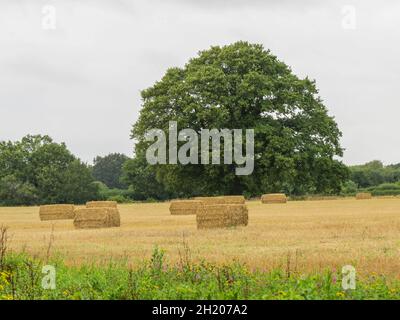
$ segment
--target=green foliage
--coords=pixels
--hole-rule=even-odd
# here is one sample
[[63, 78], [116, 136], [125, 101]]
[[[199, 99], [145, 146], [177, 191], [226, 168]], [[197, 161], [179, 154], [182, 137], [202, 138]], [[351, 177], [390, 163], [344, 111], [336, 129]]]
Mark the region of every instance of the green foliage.
[[98, 199], [98, 195], [99, 193], [97, 185], [94, 182], [91, 173], [86, 164], [83, 163], [79, 160], [75, 160], [71, 162], [63, 173], [63, 183], [60, 192], [63, 196], [58, 195], [58, 199], [61, 199], [61, 202], [70, 203], [85, 203], [86, 201]]
[[[343, 290], [341, 284], [341, 273], [329, 270], [319, 273], [301, 274], [284, 270], [249, 270], [246, 266], [239, 263], [231, 263], [223, 265], [215, 265], [207, 262], [193, 263], [189, 261], [175, 265], [164, 264], [164, 251], [156, 248], [150, 260], [145, 261], [136, 269], [132, 269], [127, 261], [113, 261], [106, 265], [90, 263], [79, 266], [66, 266], [60, 258], [46, 262], [23, 255], [7, 255], [3, 266], [0, 270], [0, 299], [31, 300], [39, 299], [92, 300], [98, 299], [113, 300], [141, 299], [147, 300], [156, 299], [231, 299], [235, 300], [248, 299], [273, 299], [284, 300], [288, 299], [315, 300], [327, 299], [331, 300], [400, 299], [400, 280], [377, 275], [366, 278], [357, 278], [356, 290]], [[42, 288], [41, 283], [43, 276], [41, 267], [47, 263], [56, 267], [56, 290], [46, 290]]]
[[350, 179], [356, 183], [359, 188], [366, 188], [379, 185], [385, 183], [394, 183], [400, 180], [400, 168], [396, 165], [383, 166], [382, 162], [376, 160], [362, 165], [353, 166], [349, 167], [350, 171]]
[[142, 200], [155, 199], [162, 200], [170, 198], [173, 195], [165, 190], [163, 184], [158, 181], [155, 167], [148, 164], [143, 154], [136, 154], [135, 158], [126, 161], [123, 167], [122, 181], [129, 186], [129, 189], [131, 197], [136, 200]]
[[346, 195], [354, 195], [356, 194], [358, 190], [358, 186], [357, 185], [354, 181], [348, 180], [342, 186], [341, 194]]
[[13, 206], [18, 205], [22, 203], [26, 205], [32, 205], [36, 203], [38, 199], [38, 194], [37, 190], [34, 186], [27, 182], [22, 182], [13, 175], [9, 175], [0, 179], [0, 204], [8, 206]]
[[348, 195], [352, 195], [359, 191], [364, 191], [371, 192], [373, 196], [394, 195], [400, 195], [400, 164], [395, 164], [384, 166], [382, 162], [377, 160], [372, 161], [361, 165], [351, 166], [349, 167], [350, 173], [350, 180], [343, 184], [342, 189], [342, 193]]
[[[161, 80], [142, 92], [143, 106], [138, 120], [133, 127], [132, 136], [137, 142], [135, 147], [137, 158], [128, 162], [124, 169], [125, 180], [133, 187], [135, 194], [147, 197], [151, 191], [150, 185], [160, 185], [168, 192], [178, 196], [232, 194], [246, 194], [255, 196], [263, 193], [283, 191], [292, 194], [315, 193], [339, 193], [341, 185], [348, 177], [347, 168], [333, 157], [343, 155], [339, 142], [341, 133], [319, 97], [315, 82], [307, 78], [301, 79], [294, 75], [288, 67], [260, 45], [238, 42], [221, 48], [217, 46], [202, 52], [186, 64], [184, 68], [169, 68]], [[162, 165], [150, 166], [142, 162], [142, 158], [149, 144], [143, 137], [148, 129], [157, 128], [168, 132], [168, 121], [177, 121], [179, 128], [190, 128], [199, 132], [203, 128], [251, 129], [255, 129], [255, 151], [256, 157], [254, 173], [248, 176], [236, 176], [234, 169], [236, 165]], [[136, 178], [145, 180], [150, 178], [142, 191], [137, 188], [142, 185], [134, 182]], [[154, 195], [159, 198], [159, 191]]]
[[28, 135], [20, 141], [14, 142], [0, 142], [0, 202], [9, 205], [26, 205], [50, 203], [80, 203], [97, 198], [97, 190], [96, 186], [92, 184], [93, 180], [89, 169], [86, 165], [75, 158], [66, 147], [64, 143], [59, 144], [52, 141], [51, 137], [36, 135], [34, 136]]
[[131, 203], [132, 201], [132, 200], [122, 195], [114, 195], [116, 196], [111, 196], [106, 199], [106, 200], [111, 201], [116, 201], [118, 203]]
[[112, 153], [103, 157], [97, 156], [94, 160], [94, 164], [92, 170], [93, 175], [95, 179], [102, 182], [110, 188], [117, 188], [121, 189], [126, 187], [120, 180], [122, 173], [122, 168], [125, 162], [129, 159], [126, 155], [117, 153]]
[[397, 183], [384, 183], [377, 186], [370, 187], [365, 189], [365, 191], [371, 192], [373, 196], [395, 195], [400, 195], [400, 184], [399, 182]]
[[132, 202], [133, 198], [131, 189], [119, 189], [115, 188], [111, 189], [109, 188], [103, 183], [99, 181], [96, 181], [95, 184], [98, 188], [99, 192], [99, 199], [102, 200], [116, 201], [119, 203], [127, 203]]

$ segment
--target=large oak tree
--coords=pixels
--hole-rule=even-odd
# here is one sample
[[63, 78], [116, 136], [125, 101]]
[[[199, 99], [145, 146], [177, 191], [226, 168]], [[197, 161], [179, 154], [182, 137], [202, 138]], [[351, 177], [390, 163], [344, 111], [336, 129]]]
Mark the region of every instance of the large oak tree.
[[307, 78], [302, 79], [296, 76], [286, 64], [279, 60], [261, 45], [244, 42], [239, 42], [223, 47], [216, 46], [201, 52], [182, 68], [176, 67], [168, 69], [162, 79], [149, 88], [142, 91], [143, 104], [138, 121], [133, 125], [132, 136], [136, 141], [136, 157], [144, 157], [145, 151], [149, 144], [144, 137], [147, 130], [157, 128], [168, 132], [168, 121], [177, 121], [179, 129], [190, 128], [198, 132], [202, 129], [255, 129], [255, 166], [253, 174], [246, 176], [235, 176], [235, 164], [229, 165], [156, 165], [151, 167], [158, 182], [178, 196], [186, 196], [202, 194], [242, 194], [255, 195], [267, 192], [277, 192], [281, 191], [292, 194], [317, 193], [337, 193], [348, 174], [346, 167], [338, 160], [343, 151], [339, 142], [341, 134], [333, 117], [329, 115], [318, 93], [315, 82]]

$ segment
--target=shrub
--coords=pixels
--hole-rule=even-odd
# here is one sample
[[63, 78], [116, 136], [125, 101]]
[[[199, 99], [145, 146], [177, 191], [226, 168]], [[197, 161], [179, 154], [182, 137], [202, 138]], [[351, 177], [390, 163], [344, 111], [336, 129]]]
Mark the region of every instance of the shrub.
[[107, 198], [107, 201], [116, 201], [118, 203], [132, 203], [133, 201], [131, 199], [127, 198], [122, 195], [114, 195], [116, 196], [111, 196]]

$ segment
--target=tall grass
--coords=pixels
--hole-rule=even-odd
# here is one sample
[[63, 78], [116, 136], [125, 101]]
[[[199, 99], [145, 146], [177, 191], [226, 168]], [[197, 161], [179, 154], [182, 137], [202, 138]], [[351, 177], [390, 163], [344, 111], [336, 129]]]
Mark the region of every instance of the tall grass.
[[[0, 299], [191, 299], [400, 299], [400, 282], [396, 280], [389, 281], [384, 276], [372, 275], [368, 279], [358, 280], [356, 290], [343, 290], [341, 284], [341, 275], [338, 271], [330, 270], [317, 274], [299, 274], [292, 268], [293, 262], [289, 259], [285, 270], [250, 270], [245, 265], [233, 262], [225, 265], [214, 265], [205, 261], [198, 263], [191, 263], [188, 248], [184, 247], [180, 263], [173, 265], [166, 265], [164, 251], [156, 246], [150, 259], [144, 261], [141, 267], [133, 269], [127, 261], [119, 260], [100, 265], [95, 263], [76, 266], [66, 266], [60, 258], [46, 261], [23, 254], [6, 253], [0, 272]], [[54, 265], [56, 272], [56, 289], [44, 289], [41, 284], [43, 279], [42, 268], [46, 263]]]

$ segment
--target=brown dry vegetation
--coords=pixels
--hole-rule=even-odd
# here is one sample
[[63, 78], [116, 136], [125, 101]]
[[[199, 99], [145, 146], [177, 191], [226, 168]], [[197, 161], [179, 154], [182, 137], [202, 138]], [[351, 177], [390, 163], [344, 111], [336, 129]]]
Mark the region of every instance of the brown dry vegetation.
[[128, 258], [133, 265], [150, 256], [155, 244], [165, 249], [170, 262], [179, 260], [183, 241], [190, 247], [191, 260], [205, 259], [220, 263], [235, 260], [243, 261], [252, 268], [267, 269], [278, 267], [300, 271], [309, 271], [330, 268], [340, 268], [346, 264], [355, 265], [359, 274], [382, 273], [393, 276], [399, 277], [400, 263], [400, 198], [358, 201], [353, 199], [322, 201], [294, 201], [283, 204], [264, 205], [257, 201], [247, 202], [249, 213], [249, 226], [229, 229], [205, 230], [196, 230], [196, 216], [170, 216], [168, 203], [118, 205], [121, 216], [121, 228], [116, 228], [89, 230], [75, 230], [72, 221], [40, 221], [37, 207], [0, 208], [0, 225], [9, 226], [10, 248], [15, 251], [25, 251], [32, 254], [46, 255], [50, 237], [53, 237], [52, 254], [60, 253], [71, 264], [77, 264], [88, 260], [107, 261], [111, 258]]

